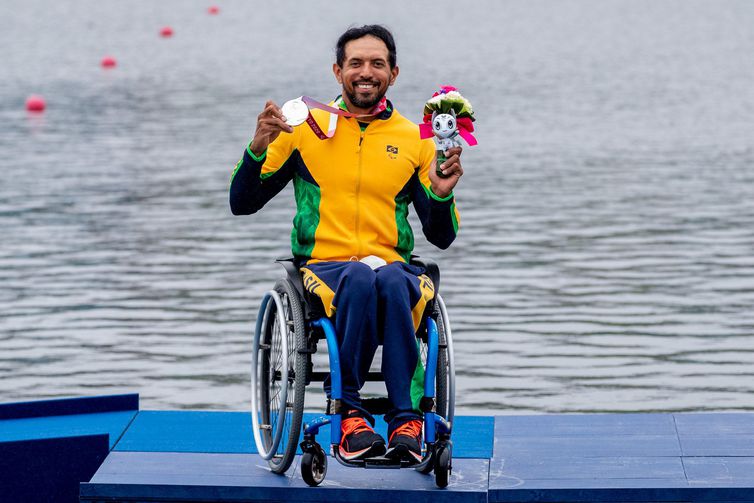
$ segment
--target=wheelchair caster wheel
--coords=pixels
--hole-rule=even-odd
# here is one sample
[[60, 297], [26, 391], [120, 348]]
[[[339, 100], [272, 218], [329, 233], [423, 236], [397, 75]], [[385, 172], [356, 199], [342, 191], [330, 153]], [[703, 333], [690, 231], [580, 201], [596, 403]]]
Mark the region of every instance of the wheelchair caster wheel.
[[325, 478], [327, 471], [327, 457], [324, 451], [318, 446], [312, 450], [303, 453], [301, 461], [301, 472], [303, 480], [310, 486], [318, 486]]
[[436, 443], [435, 452], [435, 459], [434, 468], [436, 485], [441, 488], [447, 487], [452, 469], [452, 444], [445, 441]]

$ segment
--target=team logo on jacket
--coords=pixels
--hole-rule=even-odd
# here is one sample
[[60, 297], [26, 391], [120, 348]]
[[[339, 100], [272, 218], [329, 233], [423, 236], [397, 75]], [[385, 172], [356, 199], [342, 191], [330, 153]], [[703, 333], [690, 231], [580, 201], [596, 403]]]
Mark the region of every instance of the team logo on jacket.
[[387, 156], [391, 159], [396, 159], [398, 155], [398, 147], [391, 145], [387, 145], [386, 148]]

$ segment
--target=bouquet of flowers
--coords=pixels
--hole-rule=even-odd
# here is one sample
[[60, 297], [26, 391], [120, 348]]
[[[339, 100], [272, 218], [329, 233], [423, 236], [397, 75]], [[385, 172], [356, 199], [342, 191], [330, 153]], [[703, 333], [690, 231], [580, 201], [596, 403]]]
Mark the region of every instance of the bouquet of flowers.
[[427, 115], [431, 116], [435, 112], [439, 114], [450, 114], [453, 109], [457, 118], [468, 118], [472, 122], [475, 120], [471, 103], [461, 95], [455, 87], [451, 86], [442, 86], [440, 90], [434, 93], [432, 97], [425, 103], [423, 112], [425, 117], [425, 123]]

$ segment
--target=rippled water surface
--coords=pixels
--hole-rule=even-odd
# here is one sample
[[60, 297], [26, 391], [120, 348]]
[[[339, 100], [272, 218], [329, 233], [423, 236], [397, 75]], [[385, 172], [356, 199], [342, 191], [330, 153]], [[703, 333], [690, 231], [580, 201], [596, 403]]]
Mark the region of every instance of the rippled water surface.
[[[260, 297], [282, 273], [272, 259], [289, 253], [289, 232], [294, 209], [290, 187], [254, 217], [231, 217], [227, 202], [228, 180], [266, 98], [280, 102], [303, 93], [327, 100], [339, 91], [330, 70], [336, 37], [350, 24], [385, 22], [396, 34], [401, 73], [389, 96], [404, 114], [418, 121], [422, 103], [439, 84], [456, 84], [476, 106], [479, 145], [464, 152], [465, 175], [456, 192], [462, 220], [459, 238], [447, 252], [433, 249], [418, 237], [418, 251], [439, 261], [455, 337], [460, 413], [612, 411], [754, 410], [754, 2], [685, 0], [482, 1], [466, 4], [435, 2], [223, 2], [218, 16], [209, 16], [202, 1], [121, 2], [32, 0], [0, 3], [0, 401], [138, 391], [144, 408], [247, 409], [251, 330]], [[32, 93], [44, 94], [49, 106], [43, 115], [29, 115], [23, 101]], [[110, 53], [119, 63], [110, 72], [99, 68], [99, 60]], [[164, 24], [174, 27], [175, 37], [162, 40], [157, 33]]]

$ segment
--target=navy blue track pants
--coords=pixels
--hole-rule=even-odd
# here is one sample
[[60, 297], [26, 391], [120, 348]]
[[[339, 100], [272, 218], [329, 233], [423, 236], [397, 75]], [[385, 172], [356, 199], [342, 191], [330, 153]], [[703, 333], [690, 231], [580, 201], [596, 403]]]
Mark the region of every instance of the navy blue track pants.
[[[326, 313], [333, 321], [338, 340], [342, 377], [343, 400], [348, 408], [361, 410], [372, 423], [372, 417], [362, 409], [359, 392], [363, 385], [378, 346], [383, 344], [382, 369], [386, 387], [393, 409], [384, 420], [399, 422], [420, 417], [419, 402], [423, 394], [424, 369], [419, 358], [419, 344], [416, 333], [427, 302], [435, 296], [431, 280], [424, 273], [423, 268], [395, 262], [373, 270], [363, 262], [324, 262], [309, 264], [301, 268], [306, 289], [321, 299]], [[330, 396], [330, 377], [325, 380], [325, 392]]]

